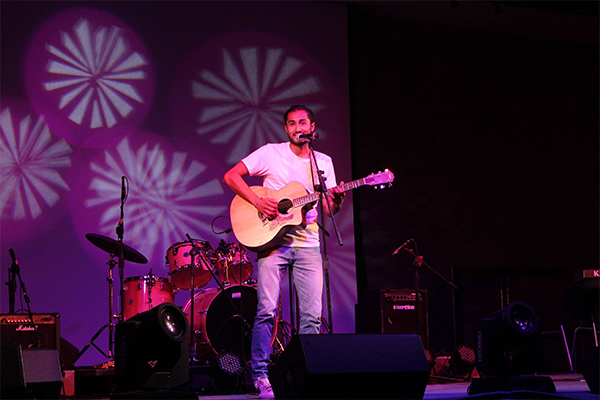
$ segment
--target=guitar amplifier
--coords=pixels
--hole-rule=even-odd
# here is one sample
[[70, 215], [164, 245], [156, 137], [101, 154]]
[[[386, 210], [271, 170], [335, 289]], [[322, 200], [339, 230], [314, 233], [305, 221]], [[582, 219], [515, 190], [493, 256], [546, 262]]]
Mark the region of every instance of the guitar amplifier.
[[417, 310], [419, 315], [418, 320], [420, 334], [423, 346], [427, 347], [429, 338], [427, 296], [427, 290], [423, 289], [419, 290], [419, 304], [416, 303], [416, 291], [412, 289], [381, 289], [377, 291], [368, 291], [356, 306], [356, 333], [378, 333], [411, 334], [417, 334]]
[[[23, 349], [34, 348], [37, 346], [36, 332], [28, 314], [0, 314], [0, 341], [3, 343], [9, 343], [16, 342], [20, 343]], [[56, 349], [60, 355], [60, 313], [33, 313], [33, 319], [38, 332], [40, 347], [48, 349]]]

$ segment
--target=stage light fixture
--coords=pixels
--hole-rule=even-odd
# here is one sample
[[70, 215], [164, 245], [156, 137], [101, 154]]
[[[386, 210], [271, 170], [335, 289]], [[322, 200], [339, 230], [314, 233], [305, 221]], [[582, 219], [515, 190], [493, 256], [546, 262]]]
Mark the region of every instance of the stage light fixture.
[[238, 394], [244, 392], [245, 388], [244, 373], [246, 371], [244, 359], [240, 356], [238, 354], [226, 351], [223, 351], [217, 355], [214, 361], [212, 371], [212, 381], [215, 389], [218, 394]]
[[515, 302], [479, 321], [477, 327], [477, 358], [476, 363], [478, 371], [481, 375], [509, 376], [537, 373], [542, 364], [541, 343], [541, 331], [539, 327], [539, 319], [533, 309], [523, 302]]
[[225, 372], [230, 375], [238, 375], [242, 374], [245, 368], [244, 363], [240, 356], [236, 354], [228, 352], [222, 352], [216, 357], [216, 362], [220, 370]]
[[146, 388], [171, 388], [186, 383], [189, 379], [189, 348], [187, 340], [189, 333], [189, 326], [186, 316], [175, 304], [166, 302], [159, 305], [145, 312], [135, 315], [128, 320], [116, 325], [115, 360], [115, 368], [119, 383], [122, 389], [130, 389], [133, 383]]
[[434, 352], [431, 349], [424, 347], [424, 351], [427, 362], [431, 369], [435, 364], [436, 360], [436, 356]]
[[475, 366], [476, 360], [475, 350], [467, 346], [460, 344], [462, 345], [458, 345], [451, 357], [449, 362], [453, 375], [457, 377], [465, 377], [469, 378]]
[[476, 366], [481, 378], [474, 378], [468, 390], [470, 395], [494, 391], [502, 391], [525, 390], [552, 393], [557, 392], [550, 377], [532, 376], [541, 369], [543, 363], [541, 341], [541, 332], [539, 320], [534, 310], [524, 302], [513, 302], [507, 306], [478, 321], [477, 330]]

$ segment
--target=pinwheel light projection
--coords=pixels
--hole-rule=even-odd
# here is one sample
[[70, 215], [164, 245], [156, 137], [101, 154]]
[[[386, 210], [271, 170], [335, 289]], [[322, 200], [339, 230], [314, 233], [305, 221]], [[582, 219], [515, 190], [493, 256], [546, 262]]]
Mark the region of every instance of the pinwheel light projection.
[[28, 95], [38, 113], [46, 115], [50, 127], [61, 137], [71, 143], [86, 147], [107, 147], [115, 144], [125, 136], [121, 127], [138, 127], [146, 114], [153, 94], [152, 71], [146, 50], [135, 34], [120, 20], [108, 13], [99, 10], [78, 8], [61, 14], [48, 21], [37, 33], [28, 50], [26, 62], [26, 79]]
[[[165, 255], [170, 246], [186, 239], [186, 233], [196, 239], [209, 240], [215, 238], [210, 225], [217, 216], [228, 215], [227, 201], [220, 179], [224, 171], [220, 163], [196, 147], [146, 132], [136, 132], [124, 139], [113, 150], [87, 150], [93, 154], [81, 161], [82, 177], [77, 183], [72, 206], [74, 219], [79, 238], [85, 243], [85, 233], [93, 232], [116, 239], [115, 228], [119, 220], [122, 177], [127, 177], [128, 196], [124, 206], [124, 242], [132, 246], [148, 258], [148, 265], [131, 265], [129, 275], [146, 275], [148, 268], [154, 268], [154, 274], [165, 276]], [[85, 247], [95, 254], [95, 250], [86, 243]]]
[[4, 101], [0, 108], [0, 211], [2, 222], [3, 240], [14, 242], [27, 237], [32, 238], [53, 226], [63, 213], [57, 209], [56, 205], [70, 188], [65, 177], [71, 165], [72, 148], [63, 140], [53, 137], [43, 116], [35, 116], [27, 106], [20, 103]]
[[264, 143], [288, 140], [283, 129], [282, 115], [291, 104], [306, 103], [317, 113], [327, 107], [331, 95], [325, 90], [323, 73], [318, 65], [292, 43], [274, 35], [252, 32], [240, 32], [220, 37], [205, 44], [185, 62], [170, 93], [171, 122], [178, 135], [195, 138], [219, 154], [227, 164], [233, 164]]

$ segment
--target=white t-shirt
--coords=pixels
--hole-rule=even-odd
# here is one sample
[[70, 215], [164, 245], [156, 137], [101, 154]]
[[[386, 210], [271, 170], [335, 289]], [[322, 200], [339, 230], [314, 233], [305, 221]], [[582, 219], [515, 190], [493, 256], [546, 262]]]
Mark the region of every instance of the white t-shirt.
[[[309, 158], [300, 158], [291, 150], [289, 141], [281, 143], [269, 143], [257, 149], [242, 160], [249, 172], [250, 176], [263, 176], [263, 187], [275, 190], [279, 190], [292, 181], [296, 181], [302, 184], [309, 193], [314, 192], [313, 180], [311, 176], [311, 164]], [[319, 234], [316, 220], [318, 215], [317, 205], [312, 209], [308, 211], [306, 216], [307, 228], [299, 230], [292, 230], [284, 237], [280, 245], [302, 247], [313, 247], [319, 245]], [[330, 157], [320, 152], [315, 152], [318, 168], [324, 172], [325, 184], [328, 189], [337, 185], [333, 164]], [[316, 175], [314, 182], [318, 182]]]

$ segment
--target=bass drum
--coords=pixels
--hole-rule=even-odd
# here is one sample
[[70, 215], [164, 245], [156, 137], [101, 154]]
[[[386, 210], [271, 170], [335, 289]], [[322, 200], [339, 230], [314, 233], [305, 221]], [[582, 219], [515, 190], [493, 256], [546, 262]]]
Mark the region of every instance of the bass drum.
[[[246, 361], [250, 360], [251, 337], [257, 305], [257, 291], [252, 286], [228, 286], [223, 292], [217, 287], [199, 290], [194, 297], [194, 319], [191, 334], [195, 335], [196, 353], [200, 356], [213, 357], [225, 351], [244, 356]], [[183, 308], [191, 327], [190, 308], [191, 304], [189, 299]]]

